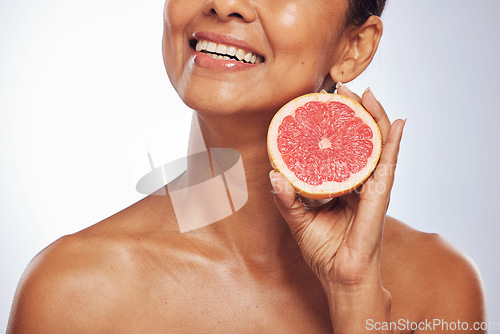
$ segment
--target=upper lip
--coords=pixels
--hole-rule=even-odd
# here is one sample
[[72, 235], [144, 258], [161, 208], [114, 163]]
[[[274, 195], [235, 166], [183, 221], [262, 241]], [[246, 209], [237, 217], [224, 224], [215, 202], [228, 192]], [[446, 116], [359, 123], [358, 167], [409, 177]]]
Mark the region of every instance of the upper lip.
[[264, 55], [259, 51], [247, 42], [233, 35], [229, 34], [221, 34], [205, 31], [197, 32], [193, 34], [194, 39], [199, 40], [205, 40], [213, 42], [219, 44], [223, 44], [227, 45], [234, 46], [240, 49], [251, 52], [264, 58], [265, 59]]

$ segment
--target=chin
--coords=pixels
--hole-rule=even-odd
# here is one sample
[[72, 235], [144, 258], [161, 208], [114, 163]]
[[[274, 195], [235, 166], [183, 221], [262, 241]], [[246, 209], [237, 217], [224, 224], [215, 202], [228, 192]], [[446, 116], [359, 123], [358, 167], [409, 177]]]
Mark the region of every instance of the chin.
[[202, 88], [191, 88], [179, 90], [178, 93], [183, 102], [190, 108], [204, 114], [221, 115], [252, 114], [263, 111], [264, 104], [260, 103], [255, 103], [253, 98], [244, 92], [243, 91], [239, 92], [237, 90], [221, 87], [218, 89], [207, 89], [207, 85], [203, 85]]
[[185, 104], [192, 109], [203, 114], [220, 115], [256, 115], [260, 114], [273, 115], [284, 105], [291, 100], [301, 95], [315, 91], [310, 85], [305, 85], [294, 87], [290, 87], [285, 90], [281, 88], [272, 87], [266, 88], [263, 84], [259, 87], [251, 86], [244, 86], [230, 82], [224, 82], [204, 79], [206, 80], [198, 80], [194, 79], [177, 86], [176, 90]]

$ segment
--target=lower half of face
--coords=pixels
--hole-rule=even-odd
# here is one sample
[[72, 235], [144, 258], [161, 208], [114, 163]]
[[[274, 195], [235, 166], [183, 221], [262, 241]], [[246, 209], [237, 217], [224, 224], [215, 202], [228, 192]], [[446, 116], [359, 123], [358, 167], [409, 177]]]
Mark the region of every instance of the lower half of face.
[[[165, 21], [163, 43], [163, 54], [165, 66], [171, 82], [179, 95], [188, 106], [200, 112], [223, 114], [246, 113], [273, 113], [294, 97], [319, 90], [336, 58], [335, 48], [339, 41], [343, 26], [344, 8], [335, 9], [335, 0], [317, 0], [306, 2], [302, 0], [236, 0], [167, 0], [165, 8]], [[322, 6], [314, 7], [308, 2], [318, 2]], [[338, 13], [338, 20], [332, 20], [333, 13]], [[331, 12], [325, 13], [325, 5]]]

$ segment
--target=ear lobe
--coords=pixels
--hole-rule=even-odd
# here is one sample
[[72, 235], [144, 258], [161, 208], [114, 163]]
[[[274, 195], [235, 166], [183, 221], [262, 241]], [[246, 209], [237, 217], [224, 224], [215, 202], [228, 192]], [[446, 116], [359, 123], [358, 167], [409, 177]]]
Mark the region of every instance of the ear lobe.
[[358, 76], [365, 70], [372, 60], [377, 50], [383, 31], [383, 27], [381, 19], [377, 16], [373, 15], [361, 26], [353, 26], [346, 28], [345, 35], [346, 40], [345, 47], [342, 54], [340, 55], [339, 60], [330, 70], [330, 74], [334, 82], [348, 82], [354, 79]]

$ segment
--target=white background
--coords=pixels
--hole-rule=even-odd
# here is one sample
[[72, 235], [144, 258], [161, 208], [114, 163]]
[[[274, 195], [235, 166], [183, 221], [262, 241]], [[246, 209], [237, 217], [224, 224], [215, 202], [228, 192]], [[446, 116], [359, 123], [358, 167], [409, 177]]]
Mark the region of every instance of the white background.
[[[116, 0], [1, 0], [0, 5], [0, 221], [0, 331], [4, 332], [17, 281], [30, 259], [44, 247], [62, 235], [75, 232], [107, 217], [140, 199], [142, 195], [135, 191], [135, 182], [149, 167], [145, 151], [152, 151], [156, 165], [181, 156], [185, 147], [190, 111], [181, 104], [169, 84], [161, 59], [162, 1]], [[378, 54], [367, 73], [350, 86], [359, 93], [369, 85], [393, 118], [408, 118], [402, 145], [396, 183], [389, 213], [420, 230], [439, 233], [465, 251], [479, 266], [485, 283], [490, 321], [500, 322], [500, 263], [500, 229], [498, 216], [500, 179], [497, 174], [500, 163], [500, 107], [497, 80], [499, 76], [500, 32], [500, 1], [430, 0], [418, 1], [390, 0], [384, 14], [385, 32]], [[147, 139], [156, 132], [161, 141]], [[167, 130], [158, 135], [159, 127]]]

